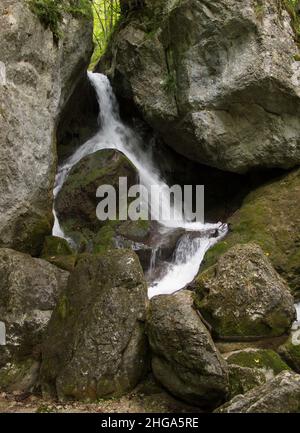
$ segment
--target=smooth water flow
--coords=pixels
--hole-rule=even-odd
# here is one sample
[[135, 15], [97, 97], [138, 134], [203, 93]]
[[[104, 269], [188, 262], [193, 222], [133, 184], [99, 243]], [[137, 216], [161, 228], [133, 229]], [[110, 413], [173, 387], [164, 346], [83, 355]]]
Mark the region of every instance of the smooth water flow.
[[[150, 210], [152, 219], [156, 220], [163, 226], [171, 228], [183, 228], [187, 233], [179, 240], [174, 257], [173, 263], [168, 266], [167, 274], [159, 280], [152, 283], [149, 289], [149, 296], [151, 297], [157, 294], [172, 293], [182, 288], [192, 280], [197, 273], [206, 251], [226, 234], [227, 227], [220, 223], [214, 224], [191, 223], [182, 219], [181, 212], [173, 209], [175, 217], [170, 221], [161, 220], [160, 215], [161, 204], [164, 200], [167, 185], [153, 163], [151, 149], [144, 150], [140, 137], [130, 128], [122, 123], [119, 114], [118, 104], [109, 81], [107, 77], [101, 74], [88, 72], [88, 76], [95, 89], [100, 108], [98, 133], [79, 148], [73, 154], [58, 170], [54, 192], [54, 197], [56, 197], [67, 177], [72, 167], [84, 157], [102, 149], [116, 149], [125, 154], [138, 170], [140, 178], [140, 183], [144, 185], [150, 194], [153, 185], [159, 193], [150, 199], [157, 203]], [[60, 226], [55, 210], [54, 211], [55, 222], [52, 235], [66, 238], [69, 242], [73, 242], [65, 236]], [[154, 248], [151, 266], [155, 268], [157, 249]], [[208, 230], [217, 230], [217, 237], [211, 238], [207, 234]], [[199, 233], [191, 240], [188, 235], [189, 231]], [[170, 200], [168, 195], [165, 200]], [[163, 230], [161, 236], [163, 237]]]

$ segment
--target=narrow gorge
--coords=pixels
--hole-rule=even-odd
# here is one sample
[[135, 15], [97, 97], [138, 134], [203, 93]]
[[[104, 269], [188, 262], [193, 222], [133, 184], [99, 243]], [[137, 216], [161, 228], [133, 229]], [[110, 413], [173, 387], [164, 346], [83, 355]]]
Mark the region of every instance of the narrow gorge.
[[[49, 0], [1, 0], [0, 11], [0, 412], [194, 413], [300, 413], [300, 3], [291, 0]], [[197, 217], [204, 205], [204, 220]]]

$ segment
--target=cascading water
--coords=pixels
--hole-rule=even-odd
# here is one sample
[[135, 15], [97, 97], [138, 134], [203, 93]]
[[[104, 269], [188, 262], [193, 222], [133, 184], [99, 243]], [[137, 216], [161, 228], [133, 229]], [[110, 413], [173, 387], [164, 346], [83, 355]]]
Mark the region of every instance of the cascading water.
[[[79, 148], [75, 152], [58, 170], [54, 192], [54, 197], [56, 197], [67, 177], [72, 167], [79, 162], [82, 158], [99, 150], [106, 149], [115, 149], [122, 152], [135, 166], [139, 172], [140, 182], [151, 194], [151, 187], [155, 186], [158, 193], [155, 197], [151, 196], [151, 201], [158, 201], [150, 210], [152, 219], [157, 221], [165, 228], [174, 229], [183, 228], [186, 232], [178, 243], [174, 256], [173, 263], [169, 265], [166, 273], [162, 278], [152, 283], [149, 288], [149, 297], [159, 294], [176, 292], [191, 282], [197, 273], [206, 251], [226, 234], [227, 227], [221, 223], [213, 224], [192, 223], [184, 220], [176, 208], [172, 209], [175, 217], [170, 221], [161, 220], [161, 206], [164, 201], [169, 200], [169, 196], [164, 199], [168, 187], [153, 164], [150, 149], [147, 151], [143, 149], [140, 138], [133, 130], [122, 123], [119, 114], [118, 105], [109, 81], [107, 77], [101, 74], [88, 72], [88, 77], [95, 89], [100, 108], [99, 123], [100, 127], [98, 133]], [[71, 242], [64, 234], [60, 226], [55, 210], [54, 212], [55, 221], [52, 235], [64, 238]], [[159, 245], [154, 250], [151, 267], [155, 266], [155, 260]], [[216, 237], [210, 237], [208, 232], [218, 231]], [[198, 233], [191, 240], [189, 237], [189, 233]], [[160, 235], [164, 237], [164, 229]]]

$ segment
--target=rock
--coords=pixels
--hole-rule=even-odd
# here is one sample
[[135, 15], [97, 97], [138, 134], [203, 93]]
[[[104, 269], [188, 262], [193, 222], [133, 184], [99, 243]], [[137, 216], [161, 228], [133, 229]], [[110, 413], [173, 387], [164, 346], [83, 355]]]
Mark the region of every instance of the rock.
[[259, 246], [253, 243], [234, 246], [218, 259], [217, 264], [209, 268], [198, 276], [195, 281], [196, 294], [195, 301], [197, 307], [205, 319], [212, 327], [217, 336], [226, 339], [236, 339], [240, 341], [250, 339], [279, 336], [289, 331], [296, 316], [293, 298], [288, 287], [284, 281], [273, 268], [268, 258]]
[[259, 370], [265, 377], [265, 381], [272, 379], [278, 374], [285, 370], [290, 370], [289, 366], [285, 363], [275, 351], [268, 349], [258, 349], [248, 348], [250, 349], [241, 350], [234, 352], [225, 355], [225, 359], [229, 365], [235, 365], [239, 366], [243, 368], [247, 368]]
[[254, 388], [244, 395], [238, 395], [230, 401], [216, 410], [217, 413], [300, 413], [300, 375], [292, 372], [284, 371], [272, 380], [261, 386]]
[[75, 88], [73, 93], [66, 104], [61, 114], [57, 130], [57, 149], [59, 162], [62, 163], [69, 157], [83, 144], [94, 136], [99, 131], [99, 125], [98, 121], [99, 117], [99, 105], [97, 100], [95, 91], [86, 73], [79, 80], [77, 85]]
[[41, 257], [49, 262], [62, 269], [66, 270], [70, 272], [74, 269], [76, 262], [77, 256], [73, 250], [65, 239], [54, 236], [46, 236], [44, 243]]
[[99, 398], [119, 396], [134, 388], [144, 374], [147, 364], [147, 344], [144, 332], [144, 324], [147, 300], [147, 289], [140, 264], [136, 255], [128, 250], [113, 250], [105, 254], [82, 256], [70, 278], [67, 289], [61, 297], [51, 319], [43, 347], [43, 359], [41, 369], [41, 381], [43, 393], [56, 396], [61, 400], [95, 400]]
[[278, 352], [280, 355], [291, 368], [298, 373], [300, 373], [300, 329], [298, 329], [294, 331], [293, 330], [290, 336], [286, 342], [278, 348]]
[[92, 38], [92, 21], [79, 16], [75, 17], [70, 14], [65, 14], [61, 27], [61, 39], [55, 43], [51, 30], [44, 27], [37, 16], [29, 9], [28, 3], [20, 0], [2, 0], [0, 7], [0, 48], [1, 68], [0, 91], [0, 128], [2, 132], [0, 139], [0, 245], [36, 255], [40, 253], [45, 235], [50, 234], [53, 223], [52, 206], [53, 197], [52, 193], [56, 169], [56, 128], [62, 109], [73, 91], [78, 78], [82, 76], [88, 64], [93, 47]]
[[107, 230], [112, 228], [116, 221], [108, 221], [107, 225], [105, 221], [100, 221], [96, 215], [96, 210], [99, 200], [96, 196], [97, 189], [102, 185], [109, 185], [113, 186], [118, 194], [119, 188], [119, 177], [127, 177], [128, 188], [136, 183], [138, 178], [137, 171], [132, 163], [121, 153], [115, 150], [110, 149], [108, 150], [100, 150], [81, 159], [71, 170], [62, 188], [58, 194], [55, 205], [61, 226], [69, 237], [74, 237], [74, 232], [79, 232], [89, 240], [95, 234], [100, 230], [100, 228], [106, 226]]
[[147, 323], [147, 332], [152, 352], [152, 369], [157, 380], [174, 395], [190, 403], [203, 407], [216, 407], [226, 397], [228, 390], [228, 370], [225, 362], [216, 348], [207, 329], [193, 307], [192, 293], [187, 291], [181, 291], [171, 295], [158, 296], [151, 299]]
[[300, 65], [296, 60], [298, 49], [296, 44], [290, 16], [277, 0], [266, 1], [260, 6], [251, 0], [244, 0], [242, 9], [239, 3], [232, 0], [220, 0], [218, 4], [187, 0], [145, 0], [142, 8], [134, 6], [114, 35], [107, 53], [98, 68], [110, 75], [117, 94], [126, 101], [132, 101], [148, 123], [161, 134], [166, 143], [180, 153], [193, 160], [228, 171], [240, 173], [256, 168], [275, 167], [290, 168], [300, 163], [300, 128], [298, 120], [300, 110], [299, 87]]
[[33, 359], [27, 358], [27, 359], [16, 361], [10, 362], [0, 368], [0, 389], [8, 393], [24, 393], [35, 390], [37, 385], [40, 362]]
[[53, 236], [49, 236], [45, 238], [45, 239], [42, 252], [42, 256], [46, 257], [53, 256], [64, 256], [71, 255], [73, 254], [73, 250], [65, 239]]
[[60, 293], [66, 285], [69, 274], [40, 259], [34, 259], [27, 255], [7, 249], [0, 249], [0, 321], [4, 322], [6, 330], [6, 345], [0, 345], [0, 389], [5, 390], [23, 388], [32, 383], [32, 375], [36, 376], [37, 364], [39, 360], [39, 347], [45, 330]]
[[241, 207], [228, 221], [230, 227], [230, 231], [227, 237], [217, 245], [207, 252], [202, 268], [206, 268], [216, 263], [218, 257], [234, 245], [238, 243], [246, 243], [252, 241], [260, 245], [271, 261], [276, 270], [279, 272], [288, 283], [297, 298], [300, 296], [300, 254], [299, 250], [300, 236], [300, 171], [299, 169], [272, 181], [262, 186], [251, 193], [246, 197]]
[[265, 375], [263, 372], [256, 368], [243, 367], [233, 364], [228, 366], [229, 370], [230, 398], [231, 399], [237, 395], [244, 394], [252, 389], [265, 383], [266, 379]]

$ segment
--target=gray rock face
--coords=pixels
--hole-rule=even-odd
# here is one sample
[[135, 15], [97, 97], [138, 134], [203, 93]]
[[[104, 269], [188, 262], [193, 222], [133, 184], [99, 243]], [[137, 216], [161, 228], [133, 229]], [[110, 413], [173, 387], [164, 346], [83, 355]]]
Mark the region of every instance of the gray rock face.
[[178, 152], [192, 159], [224, 170], [242, 173], [257, 167], [292, 167], [300, 163], [300, 128], [298, 120], [300, 109], [299, 89], [300, 65], [294, 58], [297, 51], [289, 15], [277, 0], [259, 3], [251, 0], [221, 0], [216, 3], [208, 0], [145, 0], [143, 8], [138, 6], [139, 2], [132, 3], [132, 11], [113, 39], [110, 50], [99, 67], [111, 76], [118, 94], [127, 99], [132, 99], [148, 123], [161, 134], [166, 142]]
[[275, 270], [267, 257], [259, 246], [253, 243], [236, 245], [220, 257], [216, 265], [212, 266], [197, 277], [195, 282], [196, 292], [195, 300], [197, 307], [219, 336], [224, 338], [244, 340], [268, 336], [280, 336], [289, 330], [296, 316], [293, 297], [288, 286]]
[[0, 345], [0, 388], [6, 389], [14, 385], [16, 379], [20, 386], [23, 375], [32, 369], [36, 372], [34, 357], [38, 358], [39, 347], [45, 330], [57, 301], [59, 295], [66, 286], [69, 273], [61, 270], [41, 259], [34, 259], [25, 254], [6, 249], [0, 249], [0, 321], [5, 324], [6, 336], [6, 345]]
[[261, 386], [254, 388], [244, 395], [238, 395], [229, 402], [217, 409], [216, 412], [221, 413], [300, 413], [300, 375], [290, 372], [284, 371], [272, 380]]
[[88, 64], [92, 48], [92, 23], [87, 20], [74, 18], [69, 15], [65, 16], [62, 26], [62, 37], [57, 46], [54, 42], [52, 32], [44, 28], [37, 17], [29, 10], [26, 2], [19, 0], [2, 0], [0, 7], [0, 126], [1, 133], [0, 142], [0, 245], [35, 254], [39, 252], [43, 237], [51, 232], [52, 224], [52, 192], [56, 168], [56, 125], [61, 111], [73, 90], [74, 86]]
[[145, 373], [147, 344], [144, 332], [144, 324], [147, 300], [147, 289], [140, 264], [136, 255], [128, 250], [114, 250], [105, 255], [83, 256], [69, 279], [67, 290], [62, 296], [52, 316], [43, 348], [43, 360], [41, 370], [41, 381], [44, 394], [53, 394], [60, 399], [95, 400], [102, 397], [119, 396], [134, 387]]
[[181, 291], [173, 295], [165, 295], [152, 298], [147, 323], [147, 331], [152, 351], [152, 368], [156, 379], [174, 395], [190, 403], [205, 407], [216, 406], [225, 398], [228, 391], [228, 372], [226, 364], [216, 348], [207, 329], [193, 307], [192, 293], [187, 291]]

